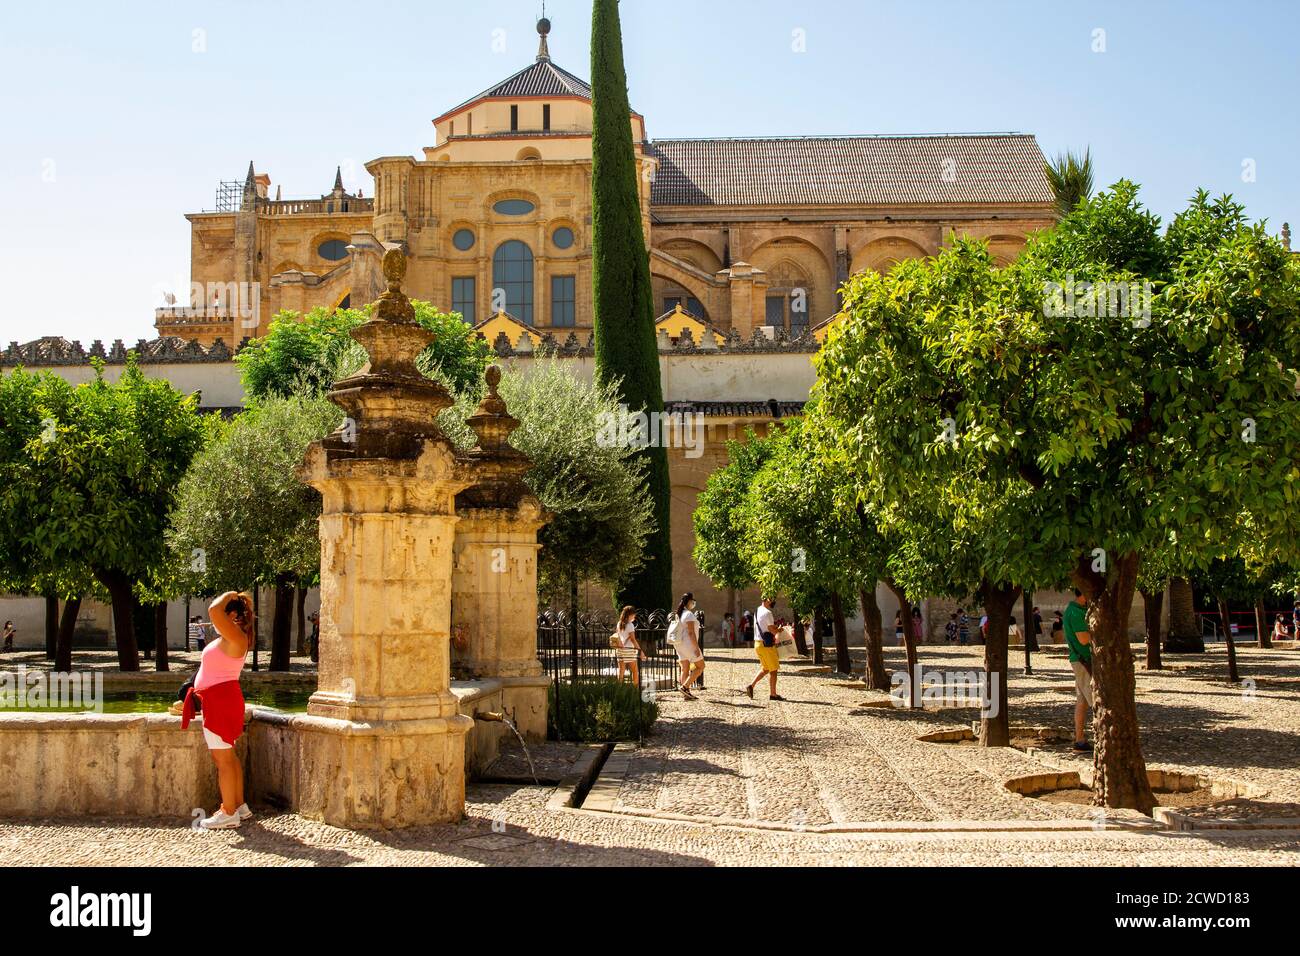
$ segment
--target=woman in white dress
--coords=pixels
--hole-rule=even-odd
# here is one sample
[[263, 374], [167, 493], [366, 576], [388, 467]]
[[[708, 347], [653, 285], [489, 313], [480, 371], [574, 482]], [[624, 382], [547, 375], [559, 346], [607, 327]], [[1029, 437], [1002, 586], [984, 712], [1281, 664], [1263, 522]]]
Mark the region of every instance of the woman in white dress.
[[685, 700], [694, 700], [698, 699], [690, 692], [691, 686], [702, 676], [704, 668], [704, 659], [700, 650], [698, 617], [695, 612], [696, 603], [692, 593], [688, 592], [681, 597], [676, 613], [678, 624], [675, 640], [675, 645], [681, 668], [681, 676], [679, 688]]
[[639, 662], [645, 656], [635, 636], [636, 612], [632, 606], [624, 606], [621, 612], [617, 628], [620, 645], [617, 649], [618, 681], [623, 682], [625, 670], [629, 671], [634, 686], [640, 687], [639, 672]]

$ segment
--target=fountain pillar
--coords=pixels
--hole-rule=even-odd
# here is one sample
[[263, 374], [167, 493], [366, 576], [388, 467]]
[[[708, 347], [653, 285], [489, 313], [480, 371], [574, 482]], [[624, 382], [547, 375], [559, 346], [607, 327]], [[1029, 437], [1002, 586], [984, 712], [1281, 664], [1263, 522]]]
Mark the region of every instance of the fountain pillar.
[[456, 520], [454, 498], [467, 484], [451, 444], [436, 424], [437, 413], [453, 401], [445, 388], [419, 373], [414, 359], [434, 338], [414, 321], [414, 309], [400, 288], [406, 261], [400, 250], [390, 250], [382, 262], [389, 289], [377, 301], [374, 317], [350, 333], [367, 351], [370, 361], [358, 374], [337, 382], [328, 396], [348, 413], [337, 432], [310, 446], [299, 476], [321, 492], [321, 625], [318, 691], [309, 700], [307, 717], [295, 719], [298, 747], [294, 802], [302, 815], [347, 828], [396, 827], [460, 820], [463, 816], [465, 739], [473, 720], [460, 714], [450, 688], [451, 579]]
[[453, 624], [466, 641], [465, 649], [454, 653], [457, 669], [468, 677], [500, 680], [504, 710], [527, 740], [540, 741], [546, 738], [548, 680], [537, 657], [537, 620], [538, 532], [548, 518], [521, 478], [532, 463], [507, 442], [518, 423], [497, 393], [501, 371], [494, 365], [487, 370], [488, 393], [467, 423], [478, 437], [478, 446], [466, 455], [468, 470], [477, 480], [458, 495], [453, 588]]

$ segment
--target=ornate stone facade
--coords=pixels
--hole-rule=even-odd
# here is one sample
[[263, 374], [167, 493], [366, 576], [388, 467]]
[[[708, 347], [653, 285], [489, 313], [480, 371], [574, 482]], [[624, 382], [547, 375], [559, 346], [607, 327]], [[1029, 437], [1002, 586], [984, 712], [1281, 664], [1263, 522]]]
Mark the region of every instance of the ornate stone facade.
[[[544, 31], [537, 58], [522, 70], [434, 119], [435, 145], [423, 148], [423, 157], [382, 156], [365, 164], [376, 185], [373, 199], [347, 193], [338, 174], [331, 192], [309, 200], [269, 199], [269, 178], [250, 167], [237, 208], [192, 214], [192, 278], [203, 299], [157, 310], [159, 334], [231, 342], [261, 332], [277, 311], [369, 302], [382, 289], [377, 266], [386, 248], [401, 247], [410, 259], [407, 292], [479, 323], [499, 311], [558, 337], [591, 328], [591, 104], [588, 84], [552, 62]], [[996, 257], [1011, 259], [1028, 233], [1053, 222], [1052, 201], [1037, 143], [1026, 135], [778, 137], [747, 139], [649, 140], [644, 119], [634, 111], [629, 118], [642, 175], [642, 221], [648, 237], [656, 309], [667, 314], [679, 305], [722, 333], [737, 332], [744, 341], [764, 325], [796, 336], [837, 312], [839, 285], [855, 270], [888, 268], [903, 258], [934, 254], [953, 232], [987, 239]], [[238, 314], [236, 303], [255, 297], [256, 315]]]

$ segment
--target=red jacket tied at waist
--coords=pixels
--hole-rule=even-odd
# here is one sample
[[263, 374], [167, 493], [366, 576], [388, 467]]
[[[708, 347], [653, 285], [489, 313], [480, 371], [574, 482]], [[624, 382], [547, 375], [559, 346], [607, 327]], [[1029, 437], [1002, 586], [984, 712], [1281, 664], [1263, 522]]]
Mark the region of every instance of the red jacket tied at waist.
[[197, 696], [202, 704], [202, 718], [206, 729], [214, 733], [226, 742], [233, 745], [244, 732], [244, 721], [245, 703], [239, 680], [234, 680], [212, 685], [199, 694], [191, 687], [187, 691], [182, 710], [182, 729], [186, 729], [195, 715], [193, 698]]

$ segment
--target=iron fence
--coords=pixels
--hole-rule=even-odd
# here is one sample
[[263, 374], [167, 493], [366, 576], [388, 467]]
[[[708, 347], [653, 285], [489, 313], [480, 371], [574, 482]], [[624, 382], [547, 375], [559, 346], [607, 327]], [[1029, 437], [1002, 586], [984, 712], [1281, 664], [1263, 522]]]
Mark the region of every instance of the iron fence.
[[[546, 674], [558, 684], [601, 678], [614, 678], [618, 675], [617, 654], [609, 640], [617, 625], [617, 617], [613, 612], [585, 611], [574, 614], [567, 610], [548, 609], [539, 613], [537, 624], [538, 655]], [[671, 612], [663, 610], [637, 610], [636, 637], [646, 658], [639, 661], [639, 676], [642, 687], [653, 685], [660, 690], [674, 687], [679, 677], [679, 665], [673, 645], [667, 643], [666, 636]], [[703, 614], [697, 611], [700, 621], [700, 633], [704, 631]]]

